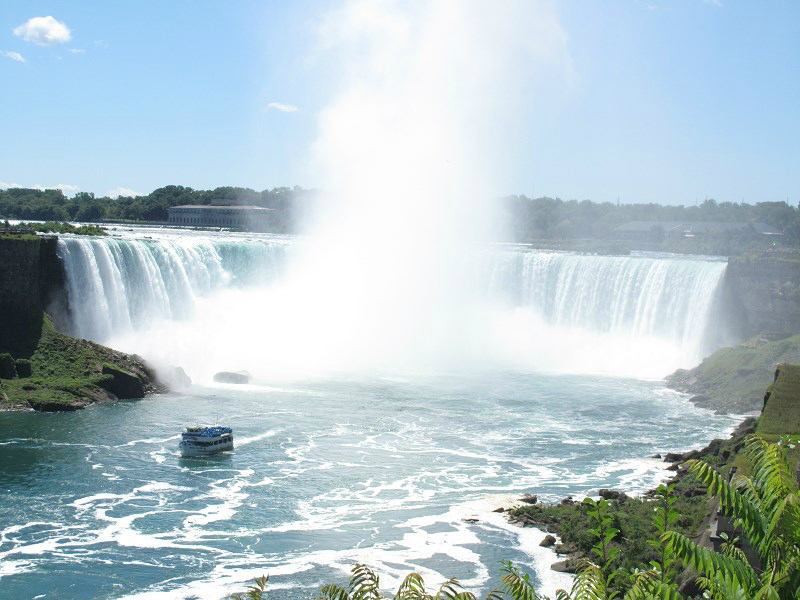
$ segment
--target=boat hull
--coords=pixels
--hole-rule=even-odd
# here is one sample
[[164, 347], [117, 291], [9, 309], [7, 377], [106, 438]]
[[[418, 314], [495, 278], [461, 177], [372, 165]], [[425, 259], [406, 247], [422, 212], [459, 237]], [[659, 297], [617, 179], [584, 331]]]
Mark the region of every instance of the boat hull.
[[201, 446], [194, 443], [185, 441], [180, 443], [179, 447], [181, 452], [182, 457], [202, 457], [211, 456], [226, 451], [233, 450], [234, 446], [233, 441], [231, 440], [226, 442], [211, 446]]

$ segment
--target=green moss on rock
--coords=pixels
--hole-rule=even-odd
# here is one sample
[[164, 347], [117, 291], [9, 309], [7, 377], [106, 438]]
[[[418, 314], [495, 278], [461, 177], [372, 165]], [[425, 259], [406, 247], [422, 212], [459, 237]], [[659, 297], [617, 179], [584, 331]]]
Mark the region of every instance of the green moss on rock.
[[22, 378], [27, 378], [31, 377], [32, 373], [32, 369], [31, 365], [30, 360], [26, 359], [17, 359], [15, 362], [17, 377]]
[[[29, 378], [3, 379], [0, 383], [0, 402], [7, 408], [31, 408], [44, 411], [73, 410], [95, 402], [117, 398], [141, 398], [147, 393], [163, 390], [153, 380], [143, 363], [137, 358], [85, 340], [74, 338], [57, 331], [49, 316], [42, 311], [30, 310], [24, 315], [27, 321], [16, 334], [6, 336], [0, 343], [0, 352], [14, 351], [29, 368]], [[12, 359], [11, 365], [16, 366]]]

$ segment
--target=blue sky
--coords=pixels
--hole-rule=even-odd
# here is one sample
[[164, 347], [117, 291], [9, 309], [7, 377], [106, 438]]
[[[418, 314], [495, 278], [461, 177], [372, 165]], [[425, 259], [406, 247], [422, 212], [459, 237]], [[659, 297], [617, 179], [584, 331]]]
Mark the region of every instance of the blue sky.
[[[0, 186], [64, 186], [69, 194], [78, 189], [102, 194], [122, 189], [145, 193], [168, 183], [205, 189], [223, 185], [263, 188], [317, 185], [306, 158], [317, 131], [317, 113], [330, 99], [337, 83], [315, 49], [314, 32], [320, 16], [336, 2], [204, 1], [68, 1], [4, 0], [0, 5]], [[518, 113], [513, 156], [497, 194], [520, 193], [608, 201], [690, 204], [707, 196], [723, 201], [800, 200], [800, 3], [791, 0], [770, 2], [679, 0], [575, 0], [555, 4], [567, 40], [570, 73], [551, 74], [530, 97], [530, 110]], [[31, 18], [48, 16], [67, 27], [69, 34], [51, 24], [25, 26]], [[268, 107], [272, 102], [297, 108], [293, 113]]]

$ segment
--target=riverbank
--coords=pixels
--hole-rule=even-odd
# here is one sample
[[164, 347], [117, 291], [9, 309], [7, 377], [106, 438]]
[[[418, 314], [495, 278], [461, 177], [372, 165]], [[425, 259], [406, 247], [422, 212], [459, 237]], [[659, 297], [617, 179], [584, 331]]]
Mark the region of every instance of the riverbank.
[[[526, 504], [507, 511], [508, 518], [511, 523], [525, 527], [537, 527], [550, 534], [542, 544], [551, 547], [560, 559], [551, 566], [553, 570], [574, 573], [582, 560], [592, 556], [591, 549], [596, 540], [588, 532], [594, 525], [581, 501], [568, 497], [555, 504], [531, 503], [532, 497], [522, 499]], [[755, 419], [749, 418], [740, 424], [728, 440], [713, 439], [704, 449], [677, 454], [667, 454], [665, 460], [676, 473], [666, 484], [675, 484], [676, 503], [673, 508], [682, 516], [674, 527], [688, 537], [698, 538], [708, 522], [710, 511], [703, 486], [681, 466], [688, 459], [702, 459], [727, 474], [732, 466], [738, 449], [743, 445], [744, 438], [755, 431]], [[629, 496], [620, 490], [600, 489], [596, 494], [609, 502], [609, 514], [620, 533], [611, 545], [621, 550], [620, 567], [630, 569], [658, 558], [654, 549], [646, 541], [659, 538], [652, 520], [655, 490], [650, 490], [640, 497]]]
[[[680, 516], [673, 528], [709, 548], [713, 543], [711, 531], [716, 517], [716, 505], [708, 500], [705, 487], [684, 467], [687, 460], [703, 460], [728, 479], [735, 470], [746, 470], [746, 462], [740, 454], [747, 436], [755, 433], [773, 442], [783, 435], [800, 435], [800, 365], [781, 365], [775, 373], [774, 380], [767, 390], [760, 418], [746, 418], [727, 439], [714, 439], [704, 449], [663, 455], [663, 459], [676, 474], [665, 483], [674, 486], [675, 503], [672, 507]], [[552, 548], [560, 559], [551, 566], [552, 570], [574, 573], [584, 559], [591, 558], [595, 539], [587, 532], [593, 525], [585, 505], [569, 497], [553, 504], [540, 504], [534, 495], [520, 498], [523, 505], [504, 510], [510, 523], [525, 527], [536, 527], [548, 533], [540, 545]], [[655, 490], [651, 490], [639, 497], [631, 497], [618, 490], [600, 489], [596, 494], [609, 502], [608, 513], [615, 528], [621, 530], [610, 545], [620, 549], [620, 568], [632, 569], [657, 558], [656, 551], [647, 541], [657, 539], [659, 535], [652, 521], [653, 511], [656, 505]], [[800, 459], [800, 448], [787, 450], [791, 463], [796, 465]]]
[[771, 341], [768, 336], [758, 336], [736, 346], [721, 348], [706, 358], [696, 367], [688, 370], [680, 369], [664, 378], [668, 387], [691, 396], [690, 400], [695, 404], [721, 414], [729, 413], [736, 414], [758, 413], [762, 409], [764, 393], [768, 386], [772, 384], [777, 366], [781, 364], [800, 363], [800, 334]]

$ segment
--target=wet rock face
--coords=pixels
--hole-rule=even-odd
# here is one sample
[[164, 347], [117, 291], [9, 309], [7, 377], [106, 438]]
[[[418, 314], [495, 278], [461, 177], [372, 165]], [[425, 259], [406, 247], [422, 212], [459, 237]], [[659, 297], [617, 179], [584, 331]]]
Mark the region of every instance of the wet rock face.
[[735, 257], [729, 258], [725, 283], [732, 296], [741, 308], [744, 319], [744, 333], [746, 337], [764, 333], [789, 334], [800, 332], [800, 256], [785, 256], [766, 253], [758, 256]]
[[102, 374], [111, 376], [112, 380], [107, 384], [106, 389], [120, 399], [126, 399], [143, 398], [145, 394], [144, 383], [140, 375], [131, 372], [111, 364], [103, 365]]
[[36, 239], [0, 238], [0, 303], [17, 304], [40, 307], [45, 310], [55, 301], [63, 296], [64, 278], [63, 264], [57, 254], [57, 238], [53, 236], [40, 236]]

